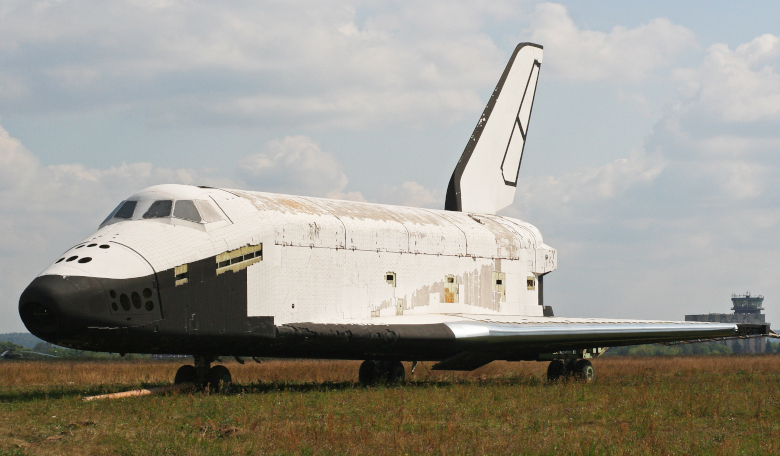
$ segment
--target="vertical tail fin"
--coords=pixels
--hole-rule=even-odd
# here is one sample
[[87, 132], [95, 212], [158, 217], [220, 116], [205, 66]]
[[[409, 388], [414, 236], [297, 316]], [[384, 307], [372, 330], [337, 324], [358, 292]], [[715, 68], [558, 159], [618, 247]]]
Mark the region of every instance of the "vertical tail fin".
[[530, 43], [522, 43], [517, 46], [494, 91], [453, 173], [448, 187], [445, 206], [445, 210], [493, 214], [512, 203], [514, 196], [543, 53], [541, 46]]

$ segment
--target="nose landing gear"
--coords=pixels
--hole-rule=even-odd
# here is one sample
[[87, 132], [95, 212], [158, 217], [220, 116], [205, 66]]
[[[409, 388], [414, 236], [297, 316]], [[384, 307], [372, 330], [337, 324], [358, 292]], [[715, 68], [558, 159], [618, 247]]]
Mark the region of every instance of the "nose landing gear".
[[194, 365], [185, 365], [180, 367], [175, 375], [174, 384], [189, 383], [195, 383], [198, 387], [207, 388], [210, 392], [229, 393], [232, 386], [232, 378], [228, 369], [224, 365], [209, 366], [216, 359], [212, 356], [202, 355], [194, 355]]

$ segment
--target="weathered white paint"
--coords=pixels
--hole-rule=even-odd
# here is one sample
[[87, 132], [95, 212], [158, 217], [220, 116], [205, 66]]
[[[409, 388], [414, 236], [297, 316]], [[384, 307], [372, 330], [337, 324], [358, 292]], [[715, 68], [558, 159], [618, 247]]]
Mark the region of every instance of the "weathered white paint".
[[[366, 315], [389, 316], [399, 313], [398, 304], [401, 299], [403, 316], [433, 313], [486, 313], [510, 315], [542, 315], [536, 290], [526, 290], [526, 277], [536, 275], [525, 259], [548, 256], [548, 261], [532, 263], [545, 265], [544, 273], [555, 266], [554, 250], [543, 244], [539, 231], [527, 223], [502, 217], [309, 198], [230, 190], [250, 202], [272, 227], [257, 233], [265, 246], [273, 244], [280, 246], [281, 262], [271, 261], [272, 254], [250, 268], [248, 313], [252, 316], [273, 315], [278, 324], [294, 322], [334, 322]], [[448, 303], [443, 300], [447, 275], [455, 276], [458, 284], [458, 303]], [[510, 273], [504, 285], [508, 295], [503, 302], [493, 286], [493, 271]], [[237, 210], [225, 210], [234, 222], [250, 214]], [[386, 275], [389, 270], [396, 273], [396, 286], [387, 283]]]

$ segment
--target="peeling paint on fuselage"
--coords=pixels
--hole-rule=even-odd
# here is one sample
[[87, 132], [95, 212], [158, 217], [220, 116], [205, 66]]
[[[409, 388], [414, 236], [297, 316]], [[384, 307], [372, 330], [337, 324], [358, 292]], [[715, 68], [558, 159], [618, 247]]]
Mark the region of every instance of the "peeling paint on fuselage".
[[[277, 324], [291, 322], [326, 322], [340, 320], [348, 315], [371, 316], [410, 315], [432, 313], [490, 313], [510, 315], [542, 315], [536, 290], [527, 290], [526, 276], [550, 271], [535, 271], [536, 263], [554, 269], [554, 250], [543, 244], [538, 230], [527, 223], [499, 216], [451, 212], [249, 192], [230, 191], [250, 202], [273, 230], [259, 240], [267, 245], [274, 244], [279, 247], [280, 263], [260, 262], [248, 269], [248, 315], [274, 315]], [[502, 303], [502, 293], [494, 291], [494, 271], [506, 270], [506, 301]], [[447, 276], [456, 277], [458, 298], [447, 289]], [[385, 274], [392, 269], [396, 274], [396, 287], [387, 284]], [[547, 252], [548, 261], [536, 262], [537, 251]], [[364, 294], [340, 291], [345, 288], [366, 290]], [[362, 298], [364, 302], [343, 302]]]

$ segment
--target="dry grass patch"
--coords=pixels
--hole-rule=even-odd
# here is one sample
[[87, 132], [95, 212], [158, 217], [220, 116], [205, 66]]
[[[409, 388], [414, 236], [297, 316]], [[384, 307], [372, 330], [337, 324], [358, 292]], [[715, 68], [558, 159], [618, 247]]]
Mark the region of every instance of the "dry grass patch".
[[228, 396], [194, 393], [83, 403], [79, 397], [88, 393], [170, 383], [180, 362], [17, 362], [0, 364], [0, 454], [170, 454], [205, 455], [228, 454], [723, 454], [780, 454], [780, 357], [773, 355], [681, 358], [611, 358], [595, 360], [598, 382], [591, 384], [572, 382], [549, 385], [544, 382], [545, 363], [494, 363], [470, 373], [431, 372], [422, 364], [407, 384], [396, 387], [361, 388], [356, 385], [358, 361], [274, 361], [258, 364], [227, 363], [241, 392]]

